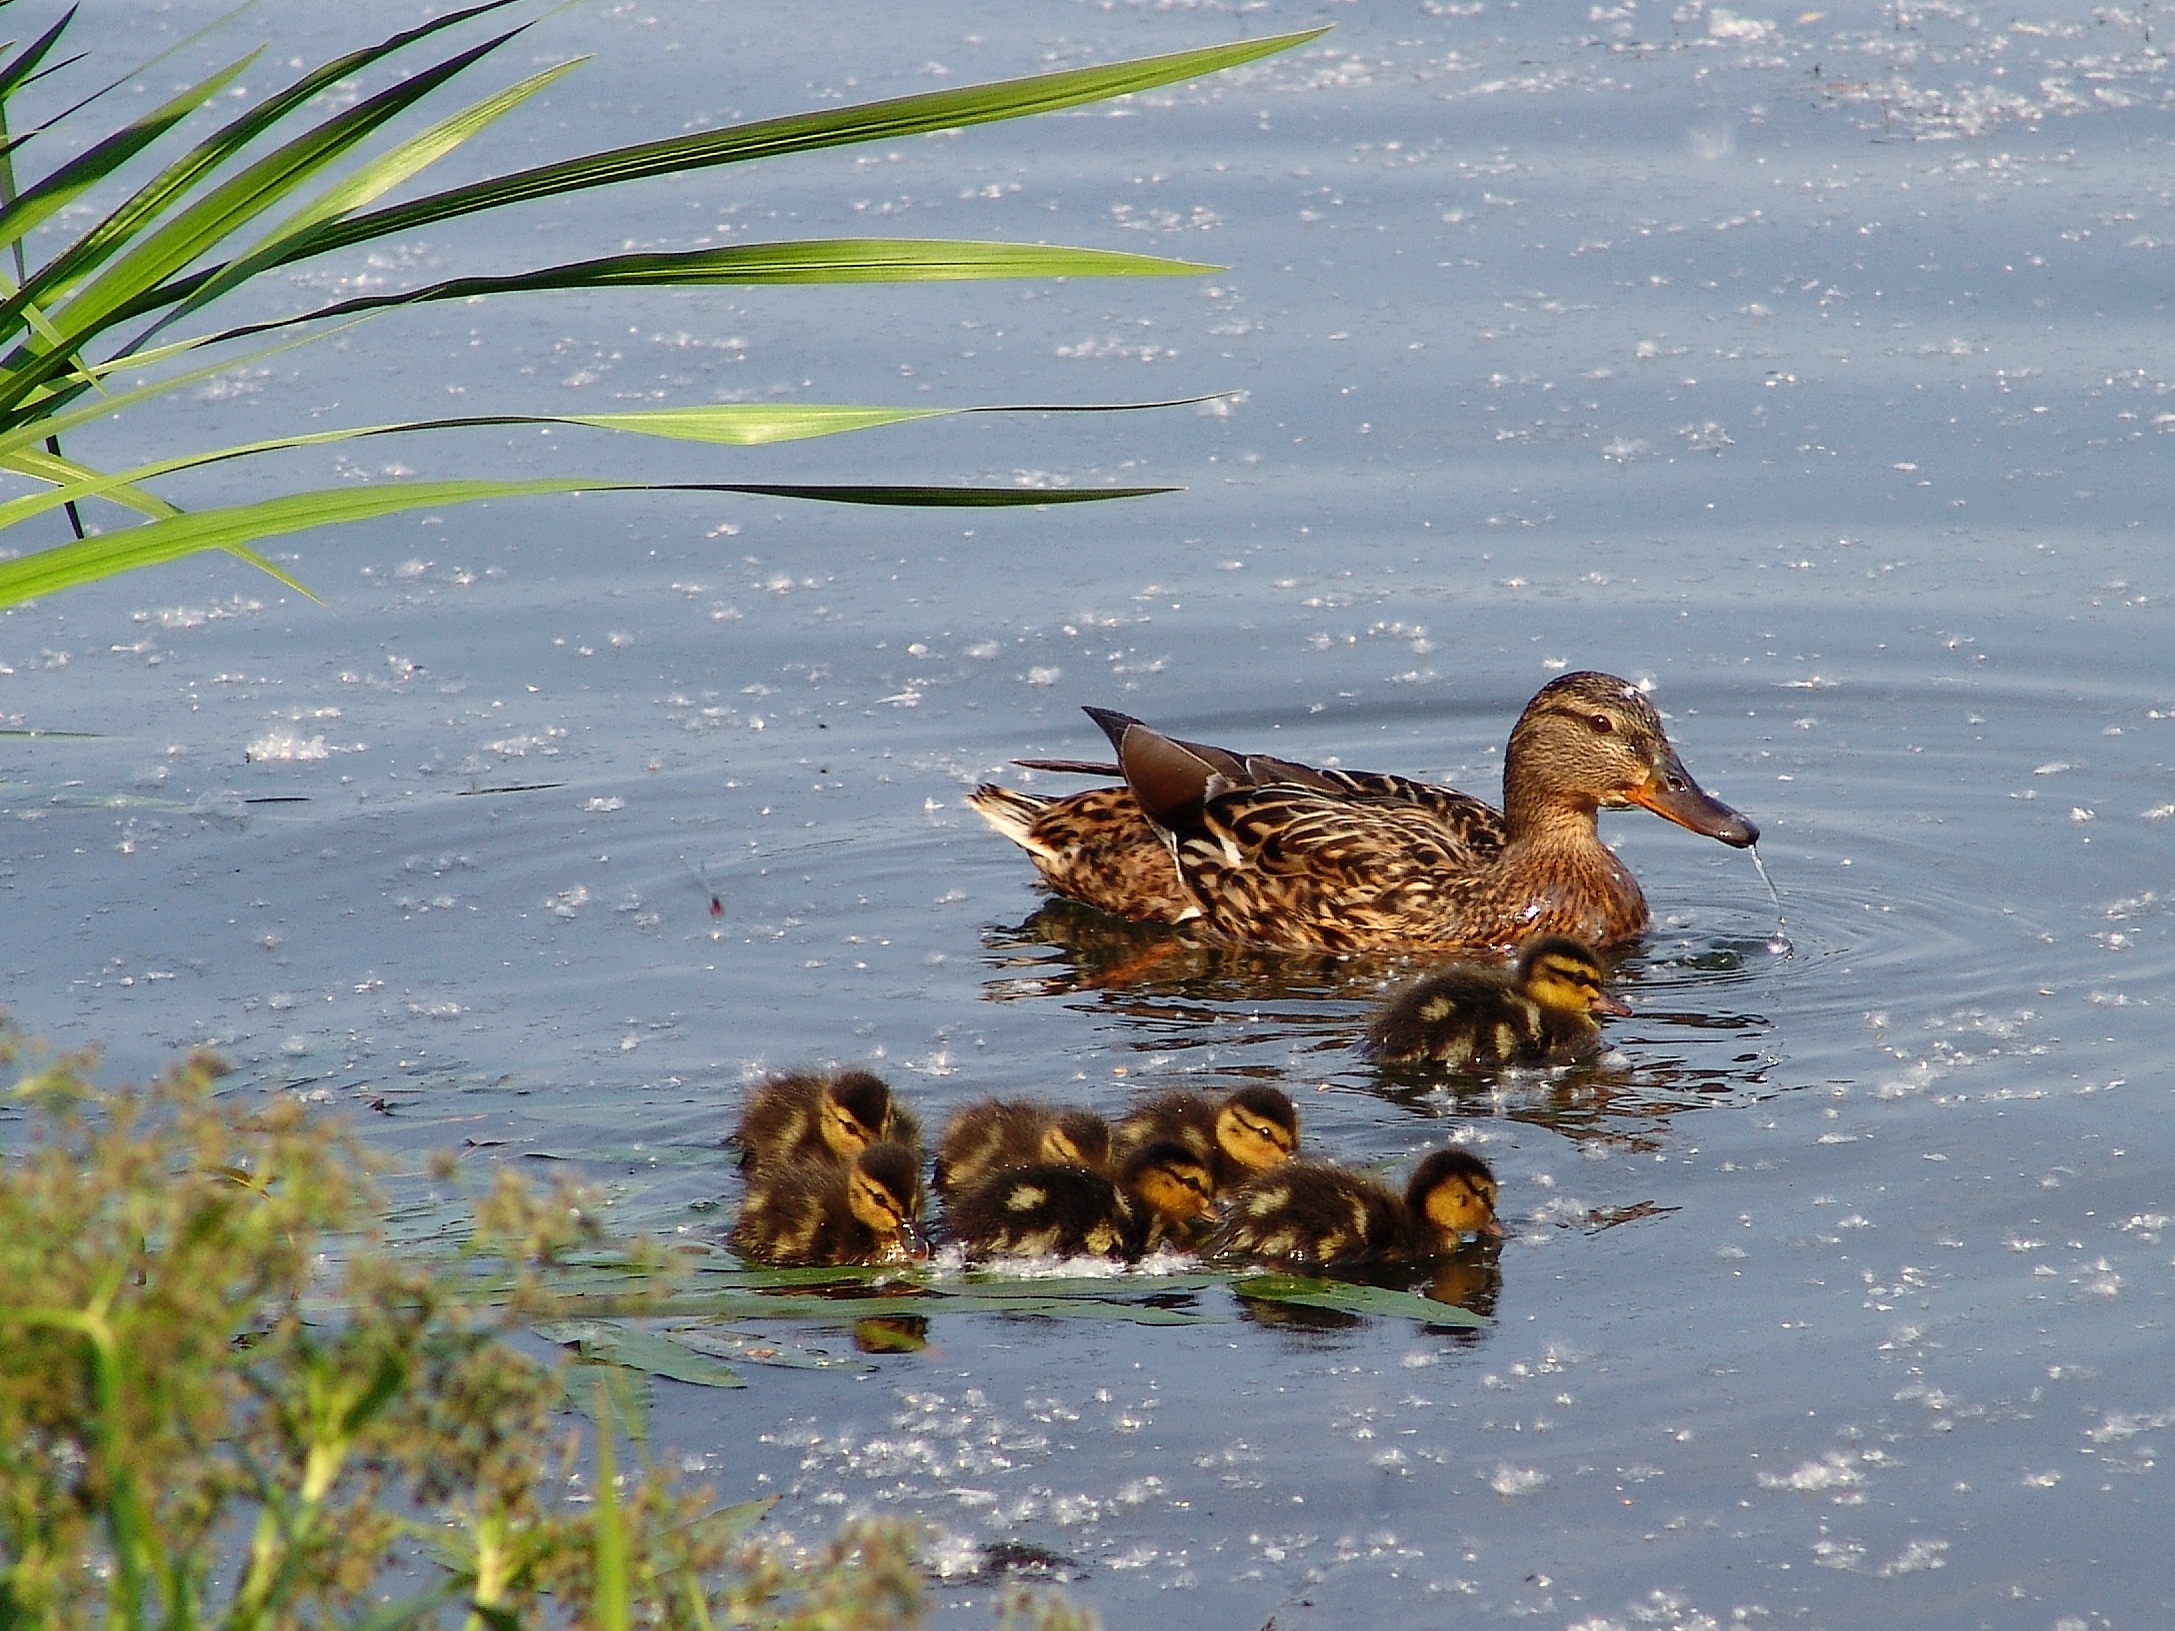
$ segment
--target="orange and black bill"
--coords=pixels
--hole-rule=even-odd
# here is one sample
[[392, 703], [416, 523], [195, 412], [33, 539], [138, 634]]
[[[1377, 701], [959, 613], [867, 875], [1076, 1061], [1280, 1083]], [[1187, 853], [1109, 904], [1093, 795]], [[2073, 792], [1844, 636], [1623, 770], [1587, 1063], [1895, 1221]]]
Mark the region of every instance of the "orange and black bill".
[[1632, 801], [1682, 826], [1735, 847], [1748, 847], [1756, 843], [1760, 833], [1755, 825], [1733, 809], [1710, 796], [1696, 783], [1673, 750], [1662, 755], [1646, 785], [1629, 793]]

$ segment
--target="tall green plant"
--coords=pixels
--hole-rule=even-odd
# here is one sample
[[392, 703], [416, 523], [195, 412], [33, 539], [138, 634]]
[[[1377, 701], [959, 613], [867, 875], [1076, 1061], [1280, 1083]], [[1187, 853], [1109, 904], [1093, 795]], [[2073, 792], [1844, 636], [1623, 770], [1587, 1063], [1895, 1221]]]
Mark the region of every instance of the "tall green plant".
[[[581, 155], [392, 203], [381, 201], [580, 64], [556, 63], [364, 156], [433, 95], [521, 35], [525, 22], [409, 69], [391, 84], [328, 116], [312, 105], [321, 94], [524, 0], [486, 0], [334, 59], [193, 138], [194, 121], [258, 59], [247, 53], [18, 187], [17, 156], [123, 82], [105, 87], [43, 124], [21, 127], [15, 116], [30, 87], [69, 64], [49, 64], [73, 16], [71, 11], [0, 65], [0, 236], [17, 274], [0, 280], [0, 468], [37, 486], [0, 506], [0, 541], [48, 512], [96, 503], [136, 516], [134, 525], [0, 562], [0, 606], [203, 549], [224, 549], [301, 588], [251, 546], [305, 526], [474, 500], [642, 485], [612, 481], [482, 479], [327, 489], [185, 514], [148, 485], [178, 471], [305, 446], [463, 425], [558, 422], [732, 446], [824, 435], [923, 417], [930, 411], [836, 404], [696, 406], [644, 413], [411, 420], [271, 439], [107, 471], [62, 454], [60, 437], [343, 324], [431, 302], [544, 291], [1034, 277], [1192, 275], [1220, 267], [1097, 249], [1015, 243], [897, 239], [803, 240], [588, 258], [505, 275], [457, 277], [406, 292], [337, 301], [266, 320], [183, 331], [223, 299], [286, 267], [434, 224], [658, 176], [1061, 110], [1215, 72], [1302, 44], [1319, 30], [771, 119]], [[1012, 505], [1139, 496], [1165, 488], [1023, 489], [691, 482], [667, 485], [863, 503]], [[115, 193], [91, 224], [33, 261], [71, 207]], [[236, 353], [242, 342], [270, 335], [272, 346]], [[177, 147], [147, 179], [130, 178]]]
[[[529, 1358], [504, 1339], [556, 1303], [543, 1278], [569, 1249], [596, 1243], [580, 1194], [540, 1194], [505, 1174], [481, 1203], [468, 1267], [395, 1257], [364, 1229], [379, 1208], [352, 1137], [292, 1099], [213, 1093], [216, 1064], [200, 1056], [148, 1088], [99, 1088], [80, 1061], [30, 1058], [0, 1021], [0, 1094], [15, 1110], [9, 1157], [0, 1164], [0, 1627], [63, 1631], [265, 1631], [305, 1625], [384, 1631], [462, 1623], [471, 1631], [512, 1631], [523, 1625], [686, 1631], [886, 1631], [923, 1622], [929, 1602], [909, 1525], [847, 1525], [826, 1550], [805, 1561], [763, 1539], [764, 1500], [721, 1507], [652, 1465], [621, 1472], [609, 1369], [570, 1390], [566, 1369]], [[1028, 1617], [1042, 1631], [1085, 1631], [1086, 1620], [1048, 1599]], [[595, 1397], [592, 1425], [566, 1413]]]

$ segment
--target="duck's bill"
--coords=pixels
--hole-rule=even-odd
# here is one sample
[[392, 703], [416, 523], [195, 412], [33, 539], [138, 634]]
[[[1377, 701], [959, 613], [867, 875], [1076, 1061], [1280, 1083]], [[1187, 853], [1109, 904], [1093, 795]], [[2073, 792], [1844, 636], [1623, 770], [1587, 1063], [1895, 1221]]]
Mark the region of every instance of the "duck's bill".
[[1479, 1240], [1486, 1241], [1507, 1239], [1507, 1231], [1495, 1217], [1491, 1216], [1472, 1232]]
[[932, 1255], [930, 1241], [919, 1224], [910, 1220], [902, 1221], [899, 1237], [900, 1246], [906, 1257], [912, 1260], [924, 1260]]
[[1593, 1012], [1614, 1017], [1630, 1017], [1634, 1011], [1628, 1004], [1613, 995], [1603, 992], [1596, 996], [1591, 1005]]
[[1748, 847], [1756, 843], [1760, 833], [1755, 825], [1733, 809], [1706, 794], [1672, 753], [1659, 764], [1645, 786], [1628, 794], [1632, 801], [1675, 823], [1735, 847]]

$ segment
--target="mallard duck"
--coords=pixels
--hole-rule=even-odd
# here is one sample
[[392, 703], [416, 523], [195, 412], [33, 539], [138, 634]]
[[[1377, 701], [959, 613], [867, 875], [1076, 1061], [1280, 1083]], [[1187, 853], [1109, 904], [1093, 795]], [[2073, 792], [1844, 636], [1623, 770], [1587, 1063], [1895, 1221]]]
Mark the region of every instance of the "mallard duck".
[[1426, 1156], [1412, 1172], [1402, 1198], [1377, 1178], [1320, 1161], [1295, 1162], [1255, 1176], [1234, 1191], [1222, 1222], [1202, 1248], [1204, 1256], [1260, 1261], [1302, 1268], [1338, 1268], [1372, 1261], [1413, 1260], [1444, 1256], [1469, 1235], [1500, 1235], [1495, 1216], [1496, 1182], [1487, 1164], [1464, 1149], [1450, 1148]]
[[934, 1177], [937, 1190], [948, 1198], [976, 1189], [999, 1171], [1035, 1163], [1071, 1164], [1099, 1171], [1109, 1166], [1112, 1135], [1105, 1120], [1091, 1111], [1020, 1101], [988, 1099], [961, 1108], [949, 1119], [938, 1142]]
[[742, 1165], [756, 1175], [775, 1165], [804, 1160], [845, 1165], [867, 1146], [888, 1141], [902, 1145], [918, 1159], [921, 1141], [919, 1124], [878, 1077], [866, 1071], [850, 1070], [836, 1073], [792, 1072], [776, 1075], [760, 1085], [751, 1096], [738, 1127], [727, 1142], [739, 1145]]
[[869, 1264], [929, 1255], [919, 1224], [922, 1202], [917, 1155], [900, 1145], [881, 1141], [864, 1147], [846, 1164], [816, 1159], [761, 1168], [751, 1182], [729, 1242], [744, 1260], [778, 1266]]
[[1638, 688], [1612, 675], [1582, 671], [1557, 677], [1532, 699], [1512, 730], [1504, 761], [1504, 810], [1452, 789], [1392, 775], [1321, 769], [1169, 738], [1122, 713], [1088, 708], [1118, 752], [1115, 767], [1079, 761], [1022, 761], [1036, 768], [1122, 774], [1127, 784], [1053, 799], [985, 784], [969, 800], [992, 826], [1027, 850], [1044, 878], [1060, 892], [1125, 917], [1191, 925], [1219, 938], [1292, 948], [1345, 951], [1427, 945], [1510, 946], [1538, 933], [1562, 933], [1605, 947], [1637, 937], [1649, 920], [1639, 885], [1598, 837], [1597, 810], [1638, 804], [1692, 830], [1741, 848], [1757, 841], [1755, 825], [1699, 788], [1670, 744], [1659, 716]]
[[1144, 1146], [1167, 1139], [1182, 1144], [1213, 1171], [1219, 1195], [1252, 1174], [1274, 1167], [1292, 1156], [1299, 1139], [1298, 1117], [1290, 1097], [1279, 1089], [1259, 1084], [1242, 1087], [1220, 1100], [1196, 1092], [1171, 1092], [1147, 1101], [1122, 1118], [1112, 1130], [1113, 1158], [1123, 1163]]
[[1458, 1067], [1568, 1060], [1597, 1047], [1601, 1036], [1593, 1014], [1625, 1015], [1631, 1010], [1603, 989], [1604, 970], [1590, 948], [1566, 936], [1541, 936], [1527, 943], [1512, 970], [1467, 963], [1436, 970], [1398, 992], [1371, 1020], [1360, 1051], [1379, 1061], [1434, 1060]]
[[961, 1197], [947, 1210], [947, 1231], [977, 1256], [1095, 1256], [1135, 1259], [1164, 1242], [1188, 1238], [1196, 1220], [1212, 1213], [1213, 1178], [1209, 1167], [1182, 1144], [1163, 1139], [1140, 1147], [1126, 1160], [1116, 1179], [1078, 1164], [1039, 1162], [1003, 1170]]

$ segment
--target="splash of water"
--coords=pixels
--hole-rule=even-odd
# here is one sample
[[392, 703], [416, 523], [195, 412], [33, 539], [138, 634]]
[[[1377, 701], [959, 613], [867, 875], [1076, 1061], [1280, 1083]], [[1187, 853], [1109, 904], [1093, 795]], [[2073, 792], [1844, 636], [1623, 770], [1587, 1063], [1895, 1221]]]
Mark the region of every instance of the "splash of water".
[[1757, 871], [1768, 891], [1777, 913], [1777, 930], [1766, 947], [1771, 954], [1794, 958], [1794, 945], [1789, 936], [1783, 907], [1776, 889], [1755, 844], [1748, 851]]

